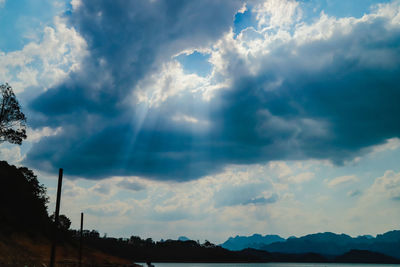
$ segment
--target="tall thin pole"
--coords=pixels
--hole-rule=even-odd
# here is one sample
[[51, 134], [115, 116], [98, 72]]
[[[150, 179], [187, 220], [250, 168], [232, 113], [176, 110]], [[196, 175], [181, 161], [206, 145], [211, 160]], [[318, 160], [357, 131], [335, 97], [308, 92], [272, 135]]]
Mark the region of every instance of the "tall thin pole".
[[83, 219], [84, 215], [82, 211], [81, 213], [81, 217], [80, 232], [80, 238], [79, 255], [79, 265], [77, 266], [81, 267], [82, 263], [82, 252], [83, 236]]
[[55, 257], [56, 251], [57, 235], [59, 220], [59, 214], [61, 197], [62, 179], [63, 173], [63, 169], [61, 168], [60, 167], [59, 172], [58, 184], [57, 193], [56, 207], [55, 214], [55, 220], [53, 228], [53, 240], [51, 250], [50, 267], [54, 267]]

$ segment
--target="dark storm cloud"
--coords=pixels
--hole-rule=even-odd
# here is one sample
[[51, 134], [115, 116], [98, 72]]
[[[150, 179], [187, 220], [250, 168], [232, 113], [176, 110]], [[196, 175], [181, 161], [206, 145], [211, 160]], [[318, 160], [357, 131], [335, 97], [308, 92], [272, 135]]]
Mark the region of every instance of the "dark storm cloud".
[[241, 5], [240, 0], [224, 1], [207, 0], [201, 1], [179, 0], [138, 0], [134, 1], [83, 1], [80, 8], [72, 13], [68, 18], [72, 26], [76, 28], [88, 43], [89, 57], [84, 59], [81, 70], [70, 75], [69, 79], [57, 87], [49, 90], [35, 100], [31, 105], [33, 109], [47, 115], [48, 120], [39, 121], [43, 124], [61, 124], [76, 123], [78, 115], [83, 121], [91, 114], [110, 117], [120, 117], [124, 111], [120, 104], [125, 100], [136, 83], [148, 72], [158, 68], [160, 64], [182, 50], [206, 46], [216, 39], [231, 26], [235, 12]]
[[[245, 152], [237, 152], [247, 158], [246, 152], [256, 153], [257, 160], [314, 158], [321, 159], [329, 159], [339, 164], [361, 152], [364, 148], [381, 143], [388, 138], [400, 136], [400, 123], [398, 119], [400, 112], [400, 85], [400, 60], [400, 33], [398, 28], [389, 28], [385, 19], [376, 19], [372, 22], [355, 25], [349, 34], [335, 33], [331, 38], [299, 45], [293, 42], [282, 45], [273, 50], [263, 61], [262, 71], [255, 76], [242, 77], [234, 73], [230, 75], [241, 78], [236, 79], [234, 88], [221, 93], [222, 105], [218, 118], [222, 126], [221, 135], [226, 140], [231, 140], [232, 149], [246, 147]], [[269, 84], [275, 83], [279, 78], [283, 79], [277, 90], [267, 90]]]
[[[187, 163], [198, 155], [174, 155], [186, 150], [193, 139], [188, 133], [172, 132], [158, 115], [147, 114], [144, 124], [139, 126], [133, 120], [141, 115], [140, 107], [131, 107], [126, 102], [137, 82], [146, 74], [159, 68], [160, 64], [182, 50], [207, 46], [229, 30], [236, 12], [242, 5], [241, 1], [207, 0], [203, 1], [167, 0], [139, 0], [137, 1], [83, 1], [78, 10], [73, 12], [68, 19], [88, 43], [89, 56], [84, 59], [80, 70], [71, 74], [67, 80], [58, 86], [47, 91], [33, 101], [30, 106], [37, 114], [31, 121], [32, 126], [63, 126], [64, 132], [57, 137], [49, 138], [35, 145], [28, 155], [27, 162], [39, 168], [51, 171], [62, 165], [71, 174], [87, 177], [107, 177], [112, 173], [116, 175], [134, 174], [152, 177], [170, 177], [170, 179], [183, 179], [199, 177], [199, 169], [204, 169], [201, 174], [208, 173], [207, 162], [196, 161]], [[194, 167], [195, 171], [190, 175], [190, 167]], [[127, 158], [126, 152], [131, 153]]]
[[[62, 126], [64, 130], [60, 135], [45, 138], [33, 146], [27, 157], [27, 163], [50, 172], [62, 166], [69, 174], [95, 179], [118, 175], [136, 175], [154, 179], [186, 181], [219, 171], [228, 164], [247, 164], [286, 159], [327, 159], [340, 163], [364, 152], [369, 146], [381, 143], [388, 138], [400, 136], [399, 114], [400, 34], [398, 28], [389, 26], [387, 19], [377, 18], [353, 25], [350, 33], [335, 32], [331, 38], [298, 44], [295, 40], [274, 45], [268, 55], [253, 60], [262, 67], [258, 74], [246, 74], [246, 67], [236, 54], [226, 55], [224, 59], [234, 80], [232, 87], [220, 90], [207, 104], [189, 93], [170, 98], [159, 106], [148, 109], [142, 105], [130, 106], [126, 102], [136, 83], [148, 73], [153, 71], [164, 61], [183, 49], [206, 45], [215, 40], [232, 25], [235, 11], [241, 4], [234, 1], [157, 1], [99, 1], [83, 6], [69, 19], [88, 43], [90, 55], [85, 61], [80, 71], [72, 74], [63, 84], [49, 90], [32, 102], [32, 107], [42, 116], [36, 122], [36, 126]], [[209, 121], [207, 131], [200, 126], [184, 126], [170, 119], [178, 112]], [[237, 204], [257, 203], [270, 200], [253, 196]], [[198, 111], [207, 110], [209, 117]]]

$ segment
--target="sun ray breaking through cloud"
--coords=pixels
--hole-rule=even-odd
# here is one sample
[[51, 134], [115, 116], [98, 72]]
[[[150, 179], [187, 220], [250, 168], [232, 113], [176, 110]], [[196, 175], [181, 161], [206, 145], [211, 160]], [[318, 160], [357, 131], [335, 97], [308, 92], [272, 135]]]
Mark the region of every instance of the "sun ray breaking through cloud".
[[[65, 190], [67, 212], [71, 217], [83, 208], [90, 216], [87, 223], [116, 235], [129, 235], [133, 228], [139, 234], [147, 233], [157, 238], [174, 238], [184, 234], [198, 240], [211, 235], [220, 243], [230, 235], [260, 233], [278, 233], [286, 237], [320, 231], [346, 232], [351, 234], [376, 233], [395, 228], [399, 219], [398, 190], [400, 124], [398, 123], [400, 91], [400, 1], [359, 0], [355, 1], [235, 0], [212, 0], [190, 1], [179, 0], [95, 1], [75, 0], [65, 5], [49, 8], [52, 18], [32, 10], [42, 24], [21, 25], [13, 38], [0, 41], [0, 81], [12, 83], [28, 117], [30, 139], [19, 148], [0, 144], [0, 156], [8, 161], [29, 166], [42, 175], [53, 199], [55, 188], [51, 177], [61, 165], [69, 178]], [[0, 4], [0, 14], [14, 14], [10, 0]], [[38, 28], [31, 37], [25, 34], [34, 25]], [[382, 215], [369, 218], [370, 209]], [[118, 221], [119, 228], [110, 226]]]

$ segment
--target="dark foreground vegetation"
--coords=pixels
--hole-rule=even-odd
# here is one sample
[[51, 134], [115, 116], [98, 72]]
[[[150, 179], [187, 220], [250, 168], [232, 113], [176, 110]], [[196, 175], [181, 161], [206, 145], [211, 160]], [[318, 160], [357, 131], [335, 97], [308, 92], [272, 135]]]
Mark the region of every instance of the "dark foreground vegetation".
[[[0, 161], [0, 266], [43, 266], [42, 263], [48, 265], [50, 257], [50, 251], [52, 236], [53, 216], [49, 216], [47, 210], [48, 199], [45, 187], [39, 183], [35, 174], [30, 170], [24, 167], [17, 168], [4, 161]], [[57, 266], [75, 266], [60, 263], [77, 262], [79, 242], [75, 231], [69, 229], [71, 222], [66, 216], [62, 215], [60, 217], [57, 254]], [[100, 266], [103, 264], [127, 264], [131, 262], [126, 259], [118, 258], [108, 253], [94, 249], [89, 246], [85, 246], [84, 249], [83, 265]]]
[[271, 253], [266, 251], [253, 249], [246, 249], [239, 251], [230, 251], [218, 246], [214, 245], [207, 241], [202, 244], [195, 241], [185, 241], [171, 240], [155, 242], [150, 239], [143, 240], [135, 235], [128, 239], [118, 238], [103, 238], [96, 234], [86, 237], [85, 242], [92, 247], [102, 251], [107, 251], [114, 255], [130, 259], [137, 262], [143, 262], [147, 261], [158, 262], [222, 262], [226, 263], [233, 262], [285, 262], [336, 263], [400, 263], [400, 260], [383, 254], [362, 250], [352, 250], [342, 255], [333, 257], [325, 256], [314, 253], [293, 254], [285, 253]]
[[13, 233], [17, 230], [23, 230], [28, 234], [33, 236], [39, 233], [46, 236], [50, 235], [50, 220], [47, 211], [47, 206], [48, 198], [44, 186], [39, 184], [37, 178], [32, 171], [25, 167], [18, 168], [9, 164], [4, 161], [0, 161], [0, 217], [0, 229], [3, 234]]
[[[150, 238], [142, 239], [137, 236], [125, 238], [101, 237], [96, 230], [83, 230], [84, 242], [84, 262], [92, 264], [127, 264], [133, 262], [226, 262], [322, 262], [375, 263], [400, 263], [400, 260], [380, 253], [363, 250], [351, 250], [340, 255], [332, 256], [313, 253], [293, 253], [269, 252], [264, 250], [246, 249], [239, 251], [230, 251], [207, 241], [203, 243], [189, 240], [185, 241], [170, 240], [155, 242]], [[51, 231], [53, 223], [52, 216], [48, 216], [47, 207], [48, 198], [44, 186], [40, 185], [34, 173], [25, 167], [20, 168], [10, 165], [6, 162], [0, 160], [0, 265], [5, 266], [11, 264], [16, 264], [22, 266], [26, 264], [39, 264], [48, 262], [50, 250]], [[70, 220], [62, 214], [60, 217], [57, 262], [72, 262], [77, 260], [80, 231], [70, 229]]]

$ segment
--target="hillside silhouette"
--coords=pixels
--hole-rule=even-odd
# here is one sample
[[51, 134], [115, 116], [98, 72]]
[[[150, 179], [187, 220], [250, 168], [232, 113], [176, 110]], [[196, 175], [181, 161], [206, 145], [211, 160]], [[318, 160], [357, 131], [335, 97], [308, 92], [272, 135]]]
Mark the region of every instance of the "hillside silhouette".
[[299, 254], [314, 253], [324, 255], [331, 258], [344, 254], [352, 250], [359, 251], [369, 251], [384, 254], [395, 258], [400, 259], [400, 230], [393, 230], [383, 234], [379, 234], [375, 237], [368, 235], [354, 237], [344, 234], [337, 234], [329, 232], [312, 234], [300, 237], [292, 237], [285, 239], [277, 235], [268, 235], [264, 236], [257, 234], [250, 236], [241, 236], [231, 237], [220, 246], [233, 251], [237, 251], [249, 248], [279, 253], [294, 254]]
[[148, 261], [155, 262], [193, 262], [204, 263], [208, 262], [213, 263], [240, 263], [251, 262], [255, 263], [270, 262], [292, 262], [315, 263], [337, 263], [341, 262], [358, 263], [400, 263], [400, 259], [388, 256], [384, 254], [380, 253], [363, 250], [352, 250], [337, 256], [331, 256], [312, 252], [306, 253], [290, 253], [270, 252], [262, 250], [252, 249], [246, 249], [238, 251], [231, 251], [206, 241], [202, 244], [196, 241], [189, 240], [185, 241], [175, 240], [168, 240], [155, 242], [151, 238], [143, 239], [137, 236], [132, 236], [129, 238], [100, 237], [96, 231], [87, 232], [85, 242], [94, 248], [122, 258], [127, 258], [136, 262], [144, 262]]
[[[39, 183], [35, 174], [27, 168], [10, 165], [4, 161], [0, 161], [0, 266], [41, 266], [49, 261], [53, 220], [53, 216], [49, 216], [47, 209], [48, 198], [45, 187]], [[58, 243], [57, 262], [64, 261], [69, 258], [71, 262], [76, 261], [78, 248], [78, 239], [75, 230], [69, 230], [70, 220], [64, 215], [60, 215], [60, 221], [58, 239]], [[89, 264], [102, 264], [107, 263], [126, 264], [131, 262], [126, 259], [122, 259], [101, 251], [94, 249], [89, 246], [85, 246], [84, 263]]]
[[237, 251], [242, 250], [248, 248], [259, 249], [266, 245], [271, 244], [277, 242], [282, 242], [286, 241], [285, 239], [277, 235], [267, 235], [263, 236], [259, 234], [255, 234], [251, 236], [242, 236], [230, 237], [228, 240], [221, 244], [221, 247], [225, 248], [229, 250]]
[[[119, 263], [123, 264], [135, 262], [227, 262], [327, 262], [400, 263], [399, 251], [400, 243], [400, 231], [391, 231], [376, 237], [364, 236], [355, 238], [342, 234], [324, 233], [308, 235], [300, 238], [290, 238], [286, 240], [276, 235], [243, 237], [230, 238], [224, 245], [233, 247], [236, 251], [230, 250], [207, 241], [202, 243], [183, 237], [178, 240], [154, 241], [150, 238], [144, 239], [134, 235], [129, 238], [100, 237], [98, 230], [84, 230], [82, 234], [84, 239], [84, 254], [85, 262], [92, 264], [107, 263]], [[10, 165], [4, 161], [0, 161], [0, 265], [6, 262], [16, 263], [21, 265], [42, 263], [49, 260], [51, 228], [53, 221], [53, 216], [49, 216], [47, 209], [48, 198], [45, 187], [39, 183], [35, 174], [27, 168]], [[65, 215], [60, 215], [60, 221], [58, 239], [59, 252], [57, 258], [59, 262], [65, 259], [76, 259], [80, 234], [77, 230], [69, 229], [71, 222]], [[242, 250], [239, 246], [256, 246], [263, 249], [246, 248]]]
[[362, 236], [356, 237], [354, 238], [345, 234], [337, 234], [328, 232], [322, 233], [312, 234], [297, 238], [295, 237], [288, 238], [285, 242], [278, 242], [262, 246], [261, 249], [271, 252], [290, 253], [316, 253], [324, 255], [330, 255], [337, 256], [346, 253], [351, 250], [365, 250], [385, 254], [392, 257], [400, 258], [400, 231], [396, 230], [376, 236], [378, 237]]

